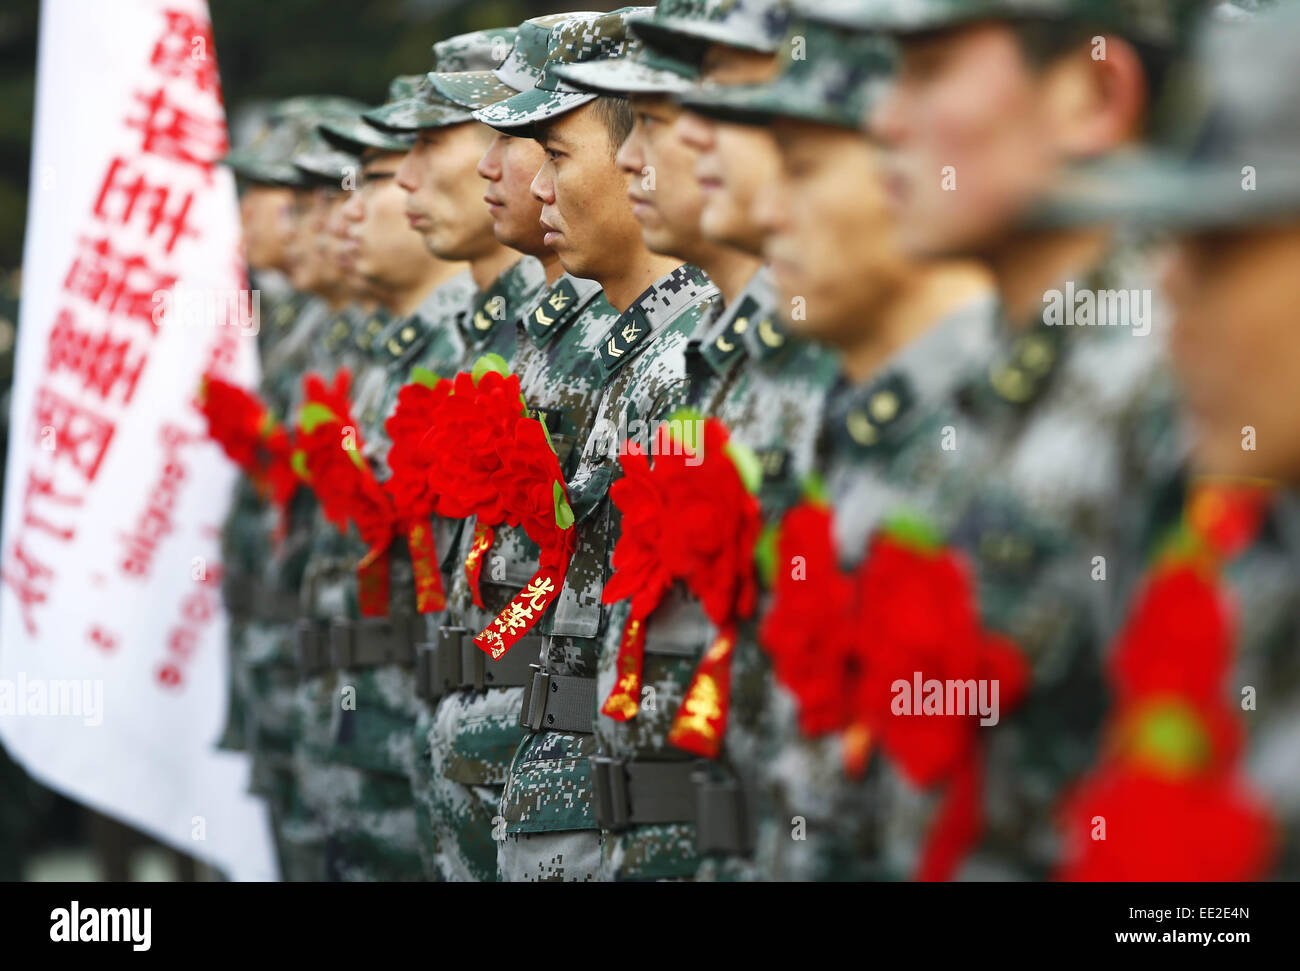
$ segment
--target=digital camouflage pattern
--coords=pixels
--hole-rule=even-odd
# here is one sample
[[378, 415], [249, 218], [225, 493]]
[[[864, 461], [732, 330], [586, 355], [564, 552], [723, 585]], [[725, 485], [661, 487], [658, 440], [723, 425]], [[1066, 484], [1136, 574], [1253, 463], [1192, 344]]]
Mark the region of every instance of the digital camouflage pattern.
[[896, 59], [893, 45], [882, 36], [844, 29], [812, 20], [793, 19], [779, 49], [778, 71], [772, 81], [756, 84], [706, 86], [692, 91], [681, 99], [686, 107], [707, 115], [745, 124], [766, 124], [773, 116], [857, 130], [893, 71]]
[[438, 71], [430, 73], [429, 79], [438, 94], [462, 107], [474, 110], [499, 102], [534, 87], [541, 79], [547, 56], [551, 29], [558, 24], [579, 17], [596, 17], [596, 13], [568, 13], [549, 15], [528, 20], [519, 26], [509, 53], [503, 62], [493, 70]]
[[[600, 600], [617, 531], [617, 513], [608, 500], [608, 488], [619, 473], [619, 444], [631, 436], [645, 443], [652, 432], [647, 423], [665, 420], [687, 399], [686, 344], [717, 297], [717, 291], [699, 269], [684, 265], [654, 282], [604, 333], [597, 344], [601, 389], [592, 423], [567, 490], [578, 530], [575, 550], [562, 591], [534, 631], [543, 635], [541, 670], [552, 674], [596, 678], [600, 646], [610, 613]], [[593, 880], [599, 871], [600, 835], [594, 819], [588, 759], [597, 752], [595, 734], [544, 730], [527, 732], [512, 759], [501, 801], [506, 836], [497, 855], [502, 880]]]
[[709, 47], [715, 44], [768, 53], [775, 53], [785, 33], [789, 8], [784, 0], [690, 0], [674, 4], [672, 12], [657, 6], [653, 15], [640, 14], [630, 19], [629, 29], [645, 46], [685, 62], [698, 69]]
[[[410, 132], [396, 132], [382, 130], [367, 122], [362, 113], [323, 122], [319, 130], [328, 142], [345, 151], [359, 155], [367, 148], [390, 152], [406, 152], [414, 142], [414, 134]], [[414, 97], [424, 79], [424, 75], [400, 75], [390, 82], [387, 99], [384, 105], [391, 105]]]
[[382, 129], [396, 131], [416, 131], [420, 129], [442, 127], [469, 121], [472, 117], [466, 109], [440, 95], [434, 87], [430, 75], [437, 73], [491, 70], [504, 60], [513, 43], [516, 29], [512, 27], [480, 31], [461, 35], [438, 42], [433, 47], [434, 66], [409, 96], [364, 113], [363, 118]]
[[248, 144], [233, 149], [221, 161], [241, 178], [257, 183], [295, 187], [304, 184], [302, 174], [293, 164], [292, 158], [306, 150], [310, 138], [319, 123], [330, 119], [343, 118], [365, 107], [349, 99], [324, 96], [308, 96], [286, 99], [276, 103], [268, 113], [265, 123]]
[[566, 82], [556, 72], [557, 66], [623, 58], [639, 46], [627, 33], [627, 18], [631, 13], [650, 9], [628, 7], [609, 13], [572, 18], [552, 27], [549, 35], [546, 61], [540, 78], [533, 87], [473, 112], [473, 118], [500, 130], [524, 129], [573, 110], [593, 100], [597, 95]]
[[[752, 449], [764, 471], [759, 497], [764, 523], [774, 523], [798, 498], [812, 468], [826, 395], [840, 369], [834, 353], [791, 336], [776, 314], [776, 298], [767, 269], [761, 269], [726, 309], [716, 305], [688, 349], [689, 405], [706, 416], [718, 418], [728, 427], [731, 439]], [[633, 719], [620, 723], [602, 715], [596, 720], [600, 755], [639, 761], [693, 761], [694, 757], [667, 744], [667, 736], [698, 663], [717, 633], [698, 603], [678, 583], [647, 620], [643, 684], [653, 688], [653, 706], [645, 704]], [[701, 864], [693, 819], [672, 823], [634, 825], [625, 831], [605, 834], [602, 850], [602, 879], [661, 879], [694, 877]], [[756, 648], [756, 625], [761, 609], [739, 628], [732, 668], [732, 703], [724, 750], [711, 775], [750, 786], [759, 769], [753, 733], [768, 693], [766, 657]], [[607, 698], [617, 680], [617, 649], [630, 604], [623, 602], [612, 608], [600, 655], [597, 698]], [[711, 859], [708, 876], [720, 874]]]
[[[648, 94], [679, 93], [691, 89], [698, 73], [698, 65], [684, 60], [674, 50], [635, 43], [626, 56], [569, 63], [556, 63], [553, 73], [564, 82], [603, 93], [625, 94], [629, 93]], [[637, 35], [633, 28], [642, 17], [654, 22], [670, 18], [679, 19], [689, 18], [699, 5], [693, 0], [662, 0], [651, 11], [628, 15], [627, 24], [635, 40]]]

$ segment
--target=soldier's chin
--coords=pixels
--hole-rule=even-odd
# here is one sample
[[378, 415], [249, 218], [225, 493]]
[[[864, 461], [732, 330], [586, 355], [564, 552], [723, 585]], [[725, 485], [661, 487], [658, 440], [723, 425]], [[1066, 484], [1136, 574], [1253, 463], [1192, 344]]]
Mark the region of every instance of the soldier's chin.
[[1300, 456], [1291, 456], [1289, 461], [1277, 448], [1261, 448], [1257, 440], [1253, 442], [1241, 430], [1242, 426], [1234, 424], [1217, 427], [1209, 423], [1193, 422], [1193, 465], [1198, 473], [1206, 475], [1241, 478], [1255, 478], [1284, 481], [1292, 483], [1300, 482]]

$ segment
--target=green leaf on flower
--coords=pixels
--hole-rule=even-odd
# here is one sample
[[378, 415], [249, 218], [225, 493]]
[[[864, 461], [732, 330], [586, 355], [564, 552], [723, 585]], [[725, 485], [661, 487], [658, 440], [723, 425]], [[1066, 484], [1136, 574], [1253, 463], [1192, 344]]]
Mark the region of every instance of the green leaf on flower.
[[431, 389], [439, 383], [440, 379], [438, 375], [432, 371], [423, 367], [417, 366], [411, 370], [410, 376], [413, 383], [419, 384]]
[[757, 494], [761, 486], [763, 475], [761, 462], [753, 450], [744, 444], [733, 439], [729, 441], [725, 449], [729, 457], [735, 466], [745, 488], [752, 494]]
[[915, 551], [930, 554], [937, 552], [942, 546], [942, 539], [936, 526], [926, 517], [918, 512], [908, 510], [887, 518], [884, 522], [883, 529], [886, 534], [902, 545]]
[[803, 484], [802, 493], [802, 498], [810, 504], [820, 507], [826, 507], [830, 504], [824, 480], [818, 472], [814, 471], [808, 475]]
[[570, 528], [575, 523], [575, 517], [572, 509], [565, 497], [564, 490], [560, 482], [556, 479], [553, 483], [553, 495], [555, 507], [555, 519], [557, 527], [562, 530]]
[[779, 532], [779, 524], [773, 522], [766, 525], [757, 540], [754, 549], [754, 559], [760, 581], [766, 589], [771, 589], [775, 578]]
[[490, 353], [480, 357], [474, 364], [471, 374], [473, 380], [476, 385], [482, 377], [489, 372], [495, 372], [504, 377], [509, 376], [510, 372], [507, 361], [500, 354]]
[[1196, 713], [1183, 702], [1172, 701], [1155, 705], [1141, 715], [1134, 731], [1132, 755], [1172, 776], [1183, 776], [1203, 767], [1210, 761], [1211, 743], [1205, 728]]
[[339, 420], [333, 411], [323, 403], [317, 402], [308, 402], [302, 406], [299, 412], [299, 428], [306, 433], [311, 433], [318, 427], [327, 422]]
[[291, 466], [299, 478], [305, 482], [310, 482], [310, 476], [306, 464], [306, 455], [304, 451], [299, 449], [294, 451], [291, 456]]

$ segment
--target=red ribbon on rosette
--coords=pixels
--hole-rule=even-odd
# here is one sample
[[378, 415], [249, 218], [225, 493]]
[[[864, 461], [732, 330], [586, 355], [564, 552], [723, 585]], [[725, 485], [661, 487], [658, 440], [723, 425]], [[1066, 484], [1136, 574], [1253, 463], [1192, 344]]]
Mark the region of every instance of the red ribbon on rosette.
[[[761, 526], [759, 504], [754, 495], [762, 476], [754, 455], [731, 440], [724, 424], [715, 419], [704, 420], [684, 411], [657, 429], [654, 466], [641, 451], [626, 446], [620, 459], [624, 476], [612, 485], [609, 496], [622, 515], [621, 533], [612, 555], [613, 572], [601, 593], [605, 604], [631, 598], [630, 612], [622, 632], [617, 659], [618, 681], [601, 708], [603, 714], [618, 721], [630, 720], [639, 710], [646, 622], [674, 582], [681, 580], [719, 631], [696, 670], [668, 735], [670, 744], [703, 757], [717, 757], [725, 731], [730, 697], [730, 671], [738, 621], [753, 613], [758, 595], [753, 556]], [[680, 433], [690, 426], [703, 431], [690, 443]]]
[[1245, 735], [1235, 704], [1225, 689], [1233, 664], [1234, 619], [1232, 605], [1219, 581], [1221, 568], [1255, 538], [1273, 494], [1271, 484], [1204, 480], [1194, 485], [1185, 503], [1183, 522], [1157, 555], [1139, 589], [1132, 611], [1109, 659], [1107, 674], [1116, 701], [1103, 732], [1103, 751], [1097, 766], [1073, 788], [1060, 811], [1067, 852], [1057, 878], [1075, 881], [1229, 881], [1262, 879], [1278, 849], [1275, 822], [1267, 806], [1248, 784], [1239, 762]]
[[760, 643], [772, 658], [776, 679], [797, 699], [801, 732], [810, 736], [841, 732], [846, 773], [860, 775], [877, 749], [911, 782], [923, 790], [944, 785], [944, 802], [923, 846], [916, 879], [950, 879], [979, 834], [982, 758], [976, 714], [895, 712], [896, 683], [912, 684], [918, 671], [928, 680], [998, 681], [1000, 705], [1015, 706], [1027, 688], [1030, 671], [1022, 655], [1008, 639], [981, 630], [973, 580], [966, 562], [953, 550], [944, 548], [926, 522], [912, 518], [890, 521], [873, 539], [866, 558], [854, 572], [841, 571], [836, 558], [830, 511], [816, 498], [793, 507], [784, 518], [777, 541], [778, 563], [790, 565], [775, 572], [773, 602], [759, 630]]
[[298, 485], [298, 477], [291, 463], [292, 447], [287, 430], [255, 394], [212, 375], [205, 375], [201, 383], [197, 401], [208, 426], [208, 434], [251, 480], [261, 497], [272, 502], [284, 513]]
[[[426, 373], [400, 391], [398, 409], [387, 425], [394, 444], [389, 463], [393, 472], [388, 487], [404, 517], [425, 521], [434, 514], [457, 519], [476, 517], [475, 541], [464, 565], [475, 605], [484, 607], [478, 581], [481, 562], [501, 524], [522, 528], [540, 548], [539, 568], [523, 589], [475, 639], [476, 645], [497, 660], [535, 625], [561, 591], [575, 544], [574, 516], [568, 502], [559, 462], [544, 425], [526, 415], [518, 376], [510, 374], [504, 359], [494, 353], [478, 359], [472, 372], [462, 372], [450, 381], [439, 381]], [[430, 534], [427, 545], [429, 573], [438, 573]]]
[[396, 527], [396, 514], [389, 495], [384, 491], [363, 455], [364, 442], [349, 405], [350, 373], [341, 368], [330, 385], [314, 372], [304, 377], [304, 400], [299, 410], [294, 465], [301, 478], [311, 486], [327, 519], [342, 533], [352, 521], [369, 550], [357, 566], [359, 609], [364, 617], [386, 616], [389, 603], [389, 564], [386, 552]]

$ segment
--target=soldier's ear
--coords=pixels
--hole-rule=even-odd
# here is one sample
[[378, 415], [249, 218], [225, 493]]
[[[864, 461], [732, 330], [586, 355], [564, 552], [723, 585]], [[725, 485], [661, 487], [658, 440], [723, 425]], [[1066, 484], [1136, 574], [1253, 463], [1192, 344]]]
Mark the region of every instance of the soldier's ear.
[[1107, 154], [1139, 139], [1142, 135], [1149, 99], [1148, 85], [1142, 61], [1136, 49], [1124, 39], [1111, 35], [1097, 35], [1048, 67], [1044, 76], [1044, 105], [1051, 134], [1063, 156], [1072, 159], [1085, 159]]

